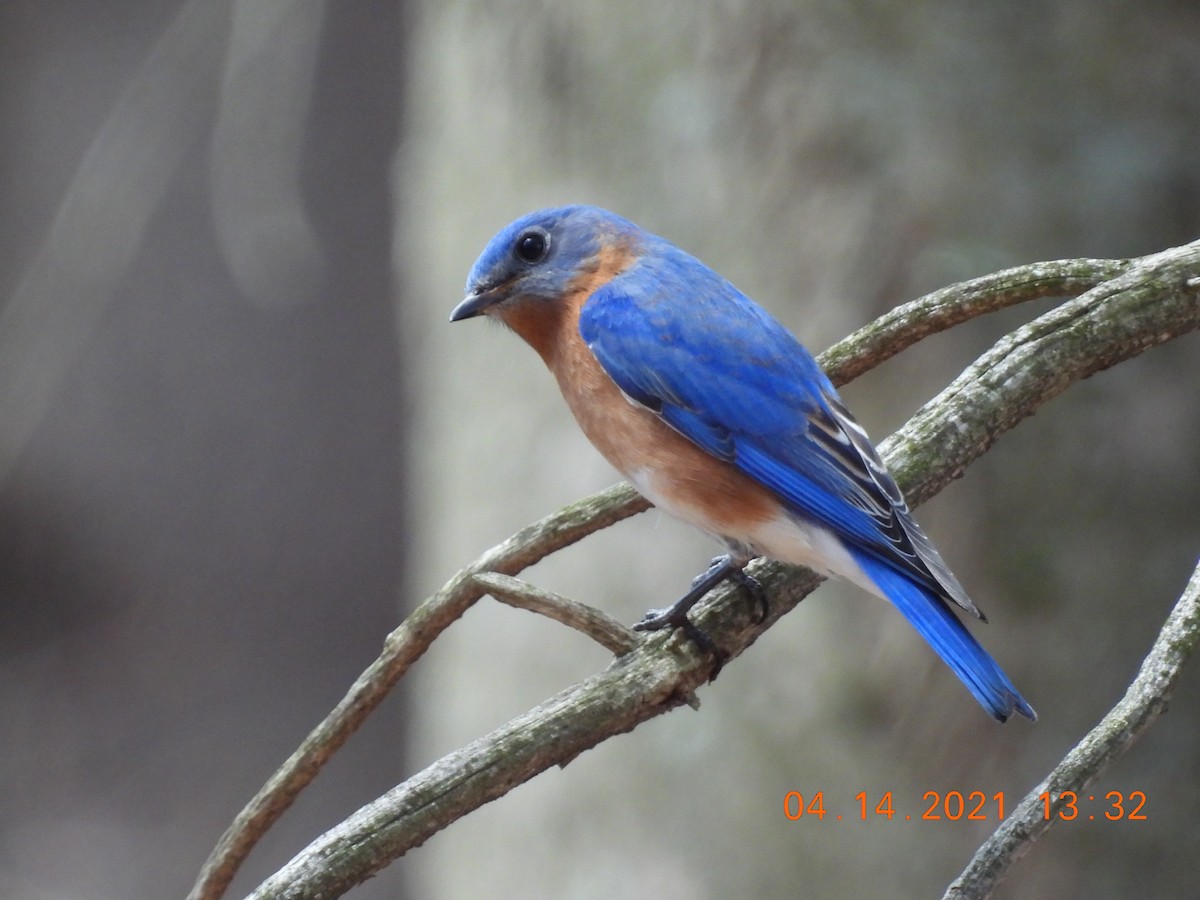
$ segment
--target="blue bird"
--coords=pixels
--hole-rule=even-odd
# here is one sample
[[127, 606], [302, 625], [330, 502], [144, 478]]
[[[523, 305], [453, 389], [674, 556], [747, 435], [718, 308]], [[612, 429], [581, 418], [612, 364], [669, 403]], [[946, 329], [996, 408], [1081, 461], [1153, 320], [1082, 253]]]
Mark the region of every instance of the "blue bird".
[[669, 242], [606, 210], [580, 205], [540, 210], [514, 221], [491, 240], [469, 273], [466, 298], [452, 311], [451, 322], [485, 314], [507, 324], [543, 358], [584, 433], [613, 466], [656, 506], [715, 536], [728, 549], [674, 606], [652, 611], [635, 627], [646, 630], [680, 626], [710, 650], [712, 642], [687, 619], [687, 611], [707, 590], [729, 577], [762, 598], [762, 588], [742, 570], [753, 557], [764, 556], [842, 577], [894, 604], [993, 717], [1004, 722], [1014, 711], [1033, 721], [1035, 712], [950, 608], [955, 605], [983, 620], [982, 615], [909, 512], [903, 496], [869, 440], [811, 354], [780, 323], [713, 270]]

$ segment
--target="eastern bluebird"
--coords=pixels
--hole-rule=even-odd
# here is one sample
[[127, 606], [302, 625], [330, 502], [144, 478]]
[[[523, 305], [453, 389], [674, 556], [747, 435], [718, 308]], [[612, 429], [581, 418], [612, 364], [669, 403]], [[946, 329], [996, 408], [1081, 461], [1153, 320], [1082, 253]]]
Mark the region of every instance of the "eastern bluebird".
[[452, 311], [451, 322], [484, 314], [500, 320], [534, 348], [550, 369], [584, 433], [614, 467], [656, 506], [718, 538], [728, 549], [677, 603], [665, 610], [651, 610], [637, 627], [642, 630], [679, 626], [698, 636], [686, 612], [709, 589], [729, 577], [762, 594], [762, 590], [742, 569], [756, 555], [841, 576], [896, 605], [992, 716], [1004, 722], [1014, 711], [1032, 720], [1037, 714], [951, 610], [951, 604], [984, 618], [909, 512], [903, 496], [863, 430], [844, 407], [835, 388], [807, 350], [778, 321], [703, 263], [665, 240], [608, 211], [588, 206], [568, 206], [534, 212], [508, 225], [491, 240], [469, 273], [466, 298]]

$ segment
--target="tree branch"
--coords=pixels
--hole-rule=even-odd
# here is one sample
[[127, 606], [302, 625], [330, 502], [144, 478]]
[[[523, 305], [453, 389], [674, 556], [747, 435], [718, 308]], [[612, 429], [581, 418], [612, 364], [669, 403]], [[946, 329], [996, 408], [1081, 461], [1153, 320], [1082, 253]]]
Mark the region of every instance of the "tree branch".
[[[943, 290], [899, 309], [831, 349], [824, 358], [838, 384], [891, 354], [881, 348], [892, 341], [907, 346], [935, 331], [1025, 299], [1091, 289], [1000, 341], [880, 449], [912, 503], [921, 502], [954, 478], [1004, 431], [1075, 381], [1200, 325], [1200, 306], [1193, 280], [1200, 271], [1200, 242], [1132, 262], [1074, 261], [1035, 264]], [[712, 662], [671, 634], [655, 634], [609, 667], [409, 779], [315, 841], [255, 892], [254, 898], [338, 896], [451, 822], [552, 765], [564, 765], [585, 749], [684, 702], [706, 680]], [[483, 594], [475, 576], [488, 570], [511, 576], [546, 555], [649, 506], [628, 485], [618, 485], [533, 524], [481, 557], [415, 610], [387, 640], [381, 656], [236, 819], [212, 853], [190, 897], [219, 898], [248, 851], [438, 634]], [[812, 573], [765, 560], [751, 570], [772, 592], [768, 621], [756, 623], [745, 603], [729, 603], [733, 589], [716, 590], [692, 615], [731, 657], [739, 654], [819, 583]]]
[[1034, 263], [1013, 268], [943, 288], [891, 310], [822, 354], [820, 362], [836, 385], [847, 382], [907, 349], [924, 338], [984, 314], [1007, 308], [1028, 301], [1050, 297], [1074, 297], [1107, 281], [1127, 270], [1129, 261], [1084, 259]]
[[513, 575], [550, 554], [601, 529], [650, 507], [629, 485], [620, 484], [579, 501], [524, 528], [455, 575], [442, 589], [422, 603], [386, 639], [380, 656], [359, 676], [343, 699], [309, 735], [235, 818], [210, 854], [189, 895], [189, 900], [219, 900], [251, 849], [311, 781], [439, 635], [485, 593], [473, 578], [478, 572], [494, 572]]
[[513, 577], [492, 572], [481, 572], [474, 576], [474, 582], [494, 598], [511, 606], [538, 613], [568, 626], [588, 636], [617, 656], [622, 656], [634, 649], [640, 641], [637, 633], [596, 608], [535, 586]]
[[1122, 264], [1123, 271], [1002, 338], [921, 410], [898, 432], [879, 446], [891, 469], [910, 503], [919, 504], [957, 477], [1001, 435], [1072, 384], [1149, 349], [1200, 327], [1200, 291], [1194, 282], [1200, 266], [1200, 240]]
[[[966, 868], [945, 892], [944, 900], [980, 900], [990, 897], [1013, 863], [1022, 856], [1045, 831], [1058, 821], [1063, 791], [1081, 794], [1112, 761], [1124, 754], [1164, 710], [1183, 668], [1200, 641], [1200, 569], [1198, 565], [1124, 697], [1021, 802], [1010, 817], [981, 845]], [[1053, 799], [1048, 818], [1042, 795], [1048, 793]]]

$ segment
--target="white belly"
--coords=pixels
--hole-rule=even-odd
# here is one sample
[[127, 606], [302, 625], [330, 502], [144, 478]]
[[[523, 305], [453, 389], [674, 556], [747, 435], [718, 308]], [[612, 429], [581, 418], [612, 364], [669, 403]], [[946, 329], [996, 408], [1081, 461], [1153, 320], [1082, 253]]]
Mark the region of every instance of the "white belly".
[[681, 502], [678, 493], [665, 488], [662, 475], [646, 469], [626, 473], [634, 486], [657, 507], [730, 545], [732, 549], [749, 551], [750, 555], [760, 555], [791, 564], [805, 566], [823, 575], [839, 576], [882, 598], [886, 597], [845, 549], [839, 539], [829, 530], [788, 515], [781, 510], [777, 516], [756, 522], [748, 522], [737, 533], [714, 533], [704, 510]]

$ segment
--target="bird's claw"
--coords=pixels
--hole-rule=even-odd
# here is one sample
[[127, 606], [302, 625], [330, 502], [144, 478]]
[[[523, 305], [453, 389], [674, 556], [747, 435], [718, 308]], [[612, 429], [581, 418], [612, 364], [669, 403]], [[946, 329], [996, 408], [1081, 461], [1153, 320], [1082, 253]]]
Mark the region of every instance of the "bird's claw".
[[649, 610], [641, 620], [632, 627], [637, 631], [654, 631], [669, 628], [679, 628], [699, 649], [713, 657], [716, 662], [709, 681], [715, 680], [729, 655], [719, 648], [710, 636], [688, 618], [688, 612], [707, 592], [726, 579], [732, 580], [748, 592], [756, 602], [760, 610], [759, 622], [764, 621], [770, 608], [765, 590], [760, 582], [743, 571], [742, 566], [733, 560], [732, 555], [715, 558], [708, 569], [692, 580], [691, 590], [669, 607]]
[[728, 653], [720, 649], [710, 636], [687, 617], [686, 610], [679, 614], [674, 607], [649, 610], [641, 620], [632, 626], [635, 631], [655, 631], [678, 627], [690, 641], [702, 652], [712, 657], [715, 661], [713, 670], [709, 676], [709, 681], [715, 680], [729, 657]]
[[[632, 626], [634, 631], [654, 631], [681, 625], [680, 620], [673, 613], [672, 607], [666, 608], [652, 608], [645, 613], [642, 619]], [[686, 621], [686, 615], [683, 620]]]

